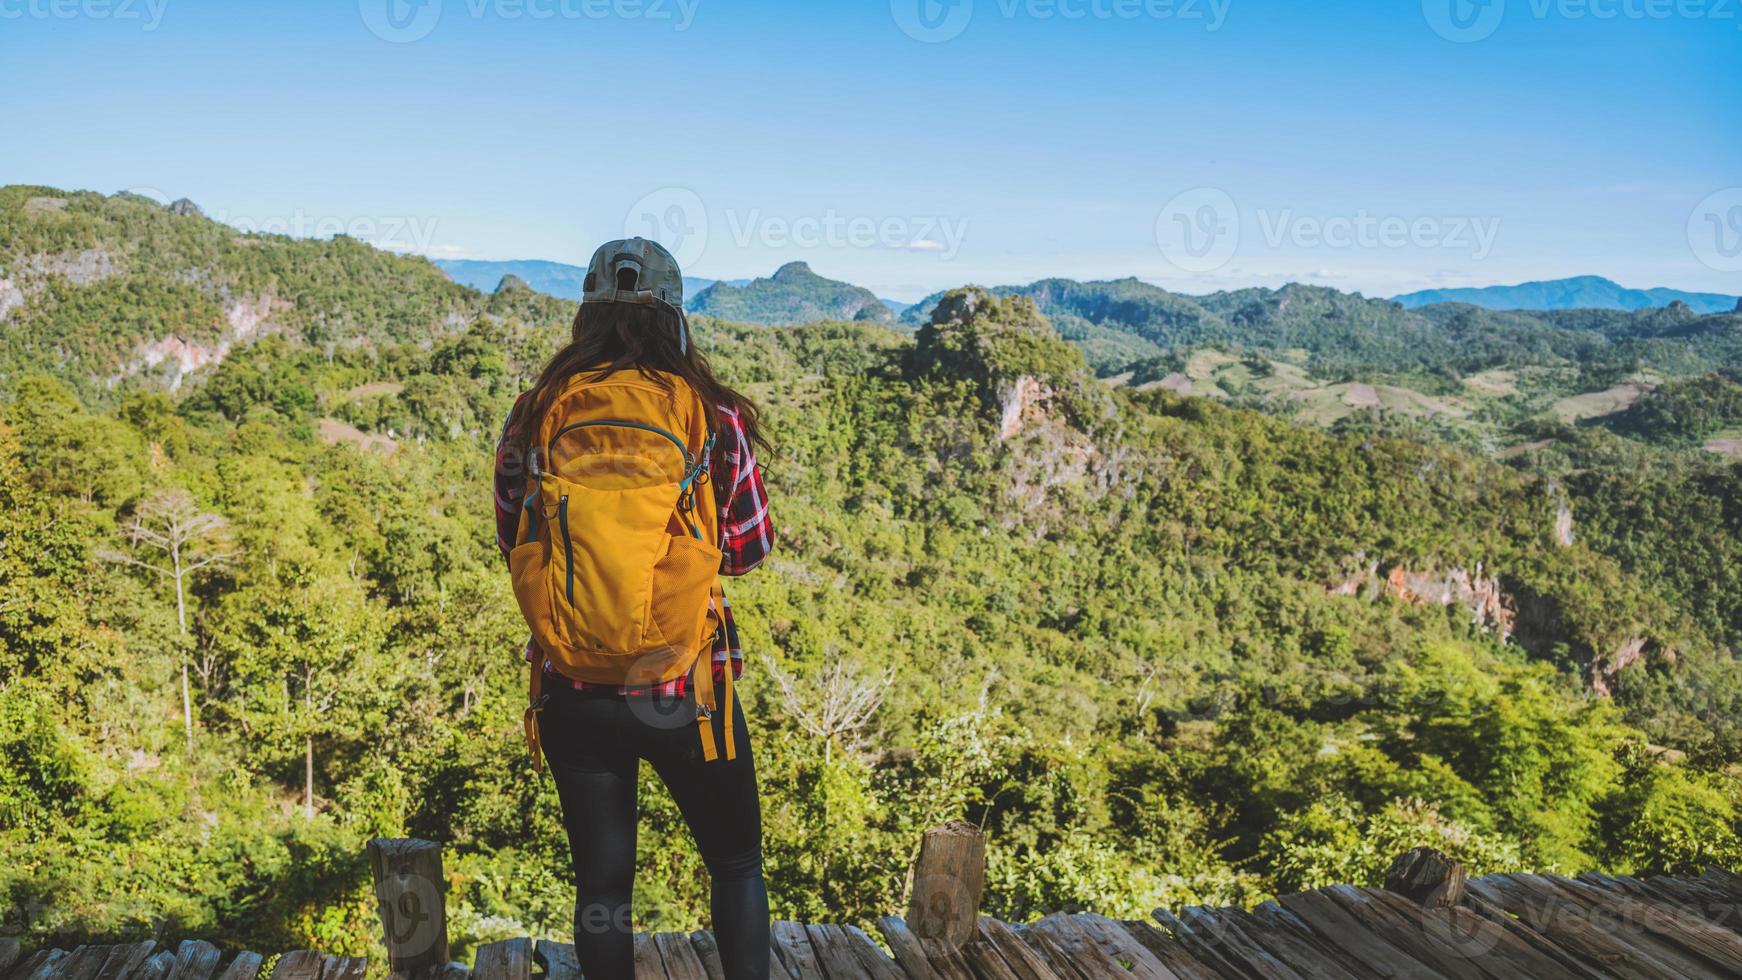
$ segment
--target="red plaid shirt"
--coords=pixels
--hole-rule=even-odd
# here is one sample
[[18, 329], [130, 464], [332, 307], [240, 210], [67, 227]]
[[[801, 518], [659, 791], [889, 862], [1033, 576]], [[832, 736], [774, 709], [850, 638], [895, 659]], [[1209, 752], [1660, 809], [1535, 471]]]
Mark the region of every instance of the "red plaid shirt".
[[[718, 414], [721, 427], [717, 435], [709, 476], [718, 502], [723, 558], [720, 573], [730, 576], [742, 575], [756, 568], [773, 549], [774, 535], [762, 474], [741, 419], [734, 410], [721, 405]], [[512, 464], [506, 437], [526, 396], [522, 395], [510, 413], [497, 447], [494, 478], [495, 511], [498, 546], [505, 560], [518, 532], [526, 481], [523, 469]], [[714, 638], [712, 654], [716, 682], [722, 681], [729, 662], [735, 678], [742, 675], [743, 660], [730, 603], [722, 609], [722, 623]], [[687, 693], [688, 675], [661, 685], [620, 689], [623, 694], [682, 697]], [[568, 683], [579, 689], [617, 688], [613, 685], [593, 684], [562, 677], [546, 664], [546, 682]], [[530, 662], [537, 650], [529, 638], [524, 653]]]

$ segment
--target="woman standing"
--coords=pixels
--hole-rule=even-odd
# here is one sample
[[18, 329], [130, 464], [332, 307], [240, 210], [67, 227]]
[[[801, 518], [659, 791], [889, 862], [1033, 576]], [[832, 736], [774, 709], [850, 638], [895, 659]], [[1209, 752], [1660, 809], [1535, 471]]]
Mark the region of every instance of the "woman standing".
[[[497, 453], [495, 484], [498, 540], [534, 634], [526, 652], [535, 669], [527, 736], [554, 774], [570, 844], [577, 894], [574, 947], [588, 980], [629, 980], [633, 975], [632, 891], [637, 849], [637, 778], [640, 760], [646, 759], [674, 797], [710, 873], [713, 928], [727, 980], [766, 980], [769, 968], [769, 910], [762, 870], [760, 810], [748, 728], [731, 689], [743, 666], [735, 626], [716, 577], [747, 574], [767, 557], [775, 538], [754, 446], [761, 444], [756, 406], [715, 378], [705, 356], [690, 343], [678, 265], [656, 242], [634, 239], [606, 244], [594, 256], [570, 343], [556, 354], [510, 413]], [[653, 536], [629, 526], [638, 501], [661, 500], [661, 488], [676, 492], [668, 522], [658, 502], [643, 508], [667, 525]]]

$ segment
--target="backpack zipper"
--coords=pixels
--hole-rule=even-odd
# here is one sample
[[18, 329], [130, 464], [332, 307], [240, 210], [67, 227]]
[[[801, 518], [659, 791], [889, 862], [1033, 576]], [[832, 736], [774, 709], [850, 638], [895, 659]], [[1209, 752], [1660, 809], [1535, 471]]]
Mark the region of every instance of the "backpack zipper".
[[569, 497], [565, 495], [559, 499], [558, 516], [563, 536], [566, 562], [566, 591], [568, 603], [572, 607], [574, 603], [574, 560], [572, 542], [567, 521]]

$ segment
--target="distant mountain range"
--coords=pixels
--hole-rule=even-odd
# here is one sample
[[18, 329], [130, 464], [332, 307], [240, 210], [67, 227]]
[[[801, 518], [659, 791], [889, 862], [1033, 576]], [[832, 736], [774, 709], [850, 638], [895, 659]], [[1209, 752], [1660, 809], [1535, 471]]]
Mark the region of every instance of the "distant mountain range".
[[[534, 290], [556, 297], [577, 301], [581, 299], [586, 271], [585, 267], [544, 260], [512, 260], [504, 261], [448, 260], [434, 259], [434, 263], [456, 282], [486, 292], [493, 292], [504, 277], [512, 275], [527, 283]], [[712, 279], [684, 277], [685, 299], [694, 297], [716, 282]], [[750, 280], [735, 280], [738, 285]]]
[[[1737, 317], [1697, 313], [1691, 306], [1629, 310], [1490, 310], [1466, 304], [1442, 303], [1410, 309], [1397, 302], [1296, 283], [1273, 289], [1255, 287], [1200, 295], [1176, 294], [1136, 278], [1089, 282], [1055, 279], [991, 288], [995, 295], [1030, 297], [1063, 337], [1081, 349], [1097, 370], [1108, 375], [1165, 354], [1204, 345], [1247, 351], [1293, 352], [1322, 373], [1464, 369], [1499, 363], [1587, 362], [1617, 358], [1632, 362], [1672, 364], [1696, 347], [1701, 364], [1733, 364], [1738, 340]], [[942, 293], [920, 301], [905, 312], [901, 320], [911, 330], [928, 321]], [[1718, 312], [1730, 313], [1733, 300]]]
[[1395, 296], [1394, 300], [1408, 308], [1446, 302], [1466, 303], [1494, 310], [1549, 310], [1594, 309], [1635, 310], [1662, 307], [1678, 301], [1685, 303], [1696, 313], [1706, 314], [1731, 312], [1738, 308], [1738, 297], [1729, 295], [1687, 292], [1668, 288], [1629, 289], [1603, 277], [1583, 276], [1567, 279], [1527, 282], [1518, 285], [1426, 290]]
[[[906, 304], [879, 298], [860, 287], [815, 275], [804, 262], [792, 262], [769, 279], [716, 280], [696, 277], [684, 277], [686, 308], [694, 312], [743, 321], [787, 326], [822, 319], [891, 321], [906, 308]], [[582, 298], [586, 268], [558, 262], [539, 260], [482, 261], [478, 260], [431, 260], [456, 282], [486, 292], [493, 292], [505, 277], [515, 276], [540, 293], [577, 301]], [[718, 284], [729, 290], [714, 293], [702, 306], [702, 295]], [[887, 312], [885, 316], [865, 301], [866, 296]]]
[[686, 305], [692, 312], [735, 321], [772, 325], [790, 325], [821, 320], [837, 320], [892, 323], [905, 307], [881, 299], [867, 289], [817, 275], [805, 262], [792, 262], [782, 266], [771, 278], [759, 278], [746, 284], [718, 282], [690, 299]]

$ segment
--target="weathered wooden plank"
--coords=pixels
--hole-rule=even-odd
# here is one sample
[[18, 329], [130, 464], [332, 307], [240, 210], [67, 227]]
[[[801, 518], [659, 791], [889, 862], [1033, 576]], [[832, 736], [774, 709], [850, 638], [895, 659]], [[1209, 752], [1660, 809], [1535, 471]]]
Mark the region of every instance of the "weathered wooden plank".
[[1559, 964], [1569, 973], [1584, 980], [1608, 980], [1612, 974], [1556, 942], [1554, 938], [1536, 930], [1522, 920], [1507, 913], [1471, 890], [1466, 892], [1463, 907], [1508, 931], [1521, 942]]
[[1122, 927], [1135, 939], [1166, 965], [1183, 980], [1219, 980], [1224, 975], [1212, 966], [1196, 958], [1171, 936], [1165, 933], [1152, 922], [1139, 920], [1119, 920]]
[[876, 924], [889, 946], [897, 963], [911, 980], [936, 980], [919, 940], [907, 927], [900, 917], [889, 916], [878, 919]]
[[176, 955], [168, 950], [162, 950], [151, 955], [132, 973], [131, 980], [166, 980], [176, 961]]
[[478, 949], [473, 969], [473, 977], [477, 980], [530, 980], [533, 951], [532, 939], [526, 938], [517, 938], [486, 944]]
[[[1170, 941], [1219, 976], [1245, 977], [1250, 975], [1250, 971], [1221, 947], [1220, 936], [1202, 934], [1202, 922], [1196, 929], [1163, 907], [1152, 911], [1151, 915], [1161, 933]], [[1182, 909], [1182, 914], [1193, 910]]]
[[1705, 882], [1737, 899], [1742, 901], [1742, 875], [1723, 869], [1714, 867], [1709, 869], [1700, 876], [1699, 880]]
[[1427, 964], [1442, 975], [1457, 980], [1488, 980], [1485, 972], [1469, 958], [1450, 948], [1407, 920], [1399, 916], [1387, 905], [1376, 901], [1369, 890], [1334, 884], [1321, 891], [1370, 931], [1409, 953], [1412, 957]]
[[1086, 963], [1078, 963], [1073, 955], [1048, 934], [1032, 924], [1015, 929], [1016, 933], [1049, 967], [1062, 980], [1105, 980], [1104, 976]]
[[1700, 977], [1708, 974], [1710, 968], [1698, 956], [1657, 934], [1624, 910], [1622, 897], [1565, 887], [1574, 883], [1556, 876], [1538, 874], [1501, 876], [1528, 900], [1550, 909], [1553, 919], [1564, 922], [1580, 922], [1588, 929], [1608, 937], [1627, 948], [1626, 957], [1636, 965], [1647, 965], [1656, 970], [1683, 977]]
[[1467, 889], [1475, 898], [1512, 916], [1529, 928], [1553, 940], [1558, 946], [1607, 977], [1616, 977], [1622, 980], [1669, 980], [1680, 976], [1675, 970], [1655, 962], [1648, 953], [1636, 948], [1624, 937], [1605, 928], [1567, 900], [1557, 897], [1553, 889], [1541, 890], [1533, 888], [1509, 875], [1496, 874], [1467, 882]]
[[1353, 958], [1382, 975], [1400, 980], [1440, 980], [1441, 975], [1403, 949], [1373, 932], [1321, 892], [1315, 891], [1280, 897], [1281, 907], [1302, 921], [1316, 934], [1346, 950]]
[[1221, 958], [1236, 969], [1250, 975], [1281, 980], [1305, 980], [1298, 971], [1263, 947], [1253, 942], [1237, 928], [1233, 916], [1240, 911], [1228, 908], [1187, 907], [1179, 918], [1182, 928], [1197, 937], [1202, 945], [1212, 947]]
[[[689, 938], [692, 946], [709, 980], [724, 980], [723, 966], [715, 939], [711, 933], [699, 930], [690, 934]], [[778, 976], [778, 972], [781, 968], [777, 962], [771, 961], [770, 978]]]
[[546, 980], [581, 980], [582, 974], [573, 944], [541, 939], [535, 942], [533, 957], [536, 963], [543, 968]]
[[1262, 932], [1272, 948], [1282, 946], [1299, 950], [1301, 956], [1315, 955], [1322, 961], [1335, 964], [1347, 973], [1363, 980], [1390, 980], [1390, 975], [1381, 968], [1366, 964], [1333, 938], [1323, 935], [1316, 931], [1305, 921], [1273, 900], [1262, 903], [1250, 913], [1253, 929]]
[[773, 923], [771, 934], [777, 951], [790, 974], [797, 980], [827, 980], [804, 927], [801, 923], [787, 921]]
[[367, 957], [355, 957], [328, 955], [322, 959], [322, 980], [362, 980], [367, 970]]
[[1522, 974], [1536, 980], [1582, 980], [1581, 973], [1567, 968], [1560, 959], [1542, 954], [1534, 944], [1524, 942], [1511, 931], [1467, 908], [1459, 907], [1424, 907], [1391, 890], [1363, 889], [1362, 893], [1381, 906], [1388, 905], [1399, 922], [1419, 930], [1430, 940], [1454, 955], [1462, 956], [1490, 976], [1505, 977]]
[[958, 947], [946, 941], [921, 937], [919, 941], [934, 974], [942, 980], [976, 980], [971, 967], [961, 953]]
[[1662, 904], [1670, 905], [1681, 911], [1699, 916], [1720, 927], [1742, 935], [1742, 901], [1734, 899], [1700, 879], [1674, 878], [1659, 876], [1642, 881], [1641, 885], [1647, 895]]
[[818, 924], [806, 924], [804, 928], [811, 946], [826, 976], [833, 980], [859, 976], [862, 969], [855, 954], [845, 945], [845, 938], [838, 925]]
[[66, 959], [60, 963], [53, 976], [60, 980], [95, 980], [96, 975], [116, 947], [111, 946], [81, 945], [76, 947]]
[[1590, 910], [1611, 909], [1625, 921], [1636, 925], [1657, 939], [1661, 945], [1672, 945], [1696, 956], [1716, 968], [1718, 975], [1742, 975], [1742, 937], [1707, 922], [1702, 918], [1612, 892], [1606, 894], [1588, 885], [1561, 876], [1543, 875], [1544, 879], [1585, 904]]
[[791, 968], [786, 961], [785, 954], [781, 951], [779, 943], [770, 935], [770, 975], [773, 980], [798, 980]]
[[1020, 980], [1059, 980], [1057, 973], [1006, 924], [994, 918], [982, 916], [978, 924], [978, 942], [988, 945], [1001, 956], [1011, 973]]
[[12, 980], [47, 980], [58, 973], [60, 967], [70, 955], [67, 951], [59, 949], [44, 949], [32, 954], [15, 967]]
[[849, 947], [856, 953], [868, 976], [875, 980], [904, 980], [905, 976], [900, 966], [865, 933], [856, 926], [846, 926], [844, 929]]
[[636, 980], [662, 980], [665, 976], [663, 961], [659, 953], [657, 945], [651, 935], [646, 933], [636, 933], [633, 937], [633, 969]]
[[996, 947], [977, 935], [974, 939], [962, 945], [959, 953], [977, 980], [1021, 980], [1013, 970]]
[[[1043, 917], [1031, 926], [1031, 930], [1045, 935], [1061, 948], [1079, 971], [1088, 973], [1092, 976], [1123, 976], [1127, 974], [1126, 968], [1103, 949], [1095, 937], [1088, 932], [1070, 915], [1060, 912]], [[1158, 978], [1145, 975], [1143, 980], [1175, 980], [1171, 976]]]
[[256, 980], [263, 962], [263, 958], [261, 954], [244, 950], [234, 958], [221, 975], [220, 980]]
[[847, 930], [833, 924], [823, 924], [812, 926], [807, 925], [804, 930], [810, 938], [810, 949], [817, 950], [817, 956], [829, 980], [859, 980], [866, 975], [866, 966], [859, 962], [859, 955], [847, 941]]
[[146, 940], [138, 943], [126, 944], [113, 947], [109, 955], [96, 973], [96, 980], [127, 980], [135, 974], [156, 949], [156, 941]]
[[660, 954], [666, 976], [673, 980], [707, 980], [706, 971], [691, 945], [687, 934], [672, 932], [654, 934], [653, 941]]
[[1348, 969], [1342, 957], [1329, 953], [1320, 945], [1309, 941], [1295, 930], [1281, 923], [1268, 923], [1241, 909], [1225, 907], [1216, 913], [1224, 929], [1236, 934], [1247, 944], [1258, 947], [1300, 975], [1318, 980], [1374, 980], [1367, 972]]
[[444, 965], [435, 972], [433, 980], [471, 980], [472, 971], [459, 962], [451, 962]]
[[299, 950], [286, 953], [278, 959], [270, 975], [270, 980], [321, 980], [323, 954], [310, 950]]
[[190, 939], [180, 942], [174, 955], [174, 961], [167, 980], [208, 980], [216, 970], [221, 957], [219, 948], [208, 942]]
[[1093, 913], [1082, 913], [1070, 916], [1070, 921], [1085, 935], [1095, 942], [1116, 962], [1126, 967], [1130, 975], [1147, 980], [1180, 980], [1172, 970], [1120, 926], [1111, 920]]

